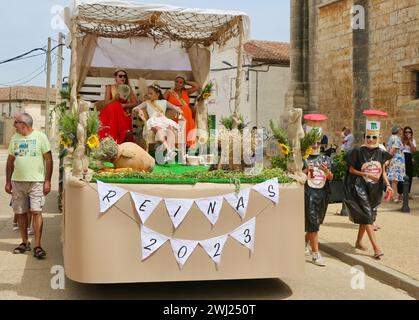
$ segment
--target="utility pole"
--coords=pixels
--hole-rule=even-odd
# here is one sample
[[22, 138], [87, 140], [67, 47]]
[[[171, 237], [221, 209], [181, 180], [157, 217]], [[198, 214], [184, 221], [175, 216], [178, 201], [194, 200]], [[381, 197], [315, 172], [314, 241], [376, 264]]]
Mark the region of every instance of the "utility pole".
[[[62, 88], [62, 63], [64, 36], [61, 32], [60, 32], [58, 36], [58, 41], [57, 64], [56, 85], [56, 89], [55, 104], [56, 106], [60, 104], [61, 102], [61, 96], [60, 92]], [[51, 126], [52, 125], [51, 132], [52, 130], [51, 136], [55, 138], [55, 141], [59, 141], [57, 138], [58, 134], [57, 123], [57, 112], [53, 114]]]
[[47, 60], [47, 65], [46, 86], [46, 93], [45, 120], [45, 133], [49, 139], [50, 136], [49, 115], [50, 96], [49, 95], [50, 86], [51, 66], [51, 39], [49, 36], [48, 39]]
[[9, 117], [11, 117], [12, 110], [11, 99], [11, 95], [12, 87], [9, 87]]

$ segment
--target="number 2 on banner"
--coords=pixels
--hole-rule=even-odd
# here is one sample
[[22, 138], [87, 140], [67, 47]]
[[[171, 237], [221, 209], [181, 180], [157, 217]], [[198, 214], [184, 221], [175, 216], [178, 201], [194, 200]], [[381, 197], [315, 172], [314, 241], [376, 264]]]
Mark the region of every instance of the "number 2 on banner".
[[151, 243], [143, 248], [146, 250], [150, 250], [149, 251], [153, 250], [150, 248], [157, 243], [157, 239], [151, 238], [150, 241]]
[[216, 243], [214, 246], [215, 251], [216, 250], [213, 256], [214, 259], [216, 257], [221, 255], [219, 253], [221, 246], [221, 244], [220, 243]]

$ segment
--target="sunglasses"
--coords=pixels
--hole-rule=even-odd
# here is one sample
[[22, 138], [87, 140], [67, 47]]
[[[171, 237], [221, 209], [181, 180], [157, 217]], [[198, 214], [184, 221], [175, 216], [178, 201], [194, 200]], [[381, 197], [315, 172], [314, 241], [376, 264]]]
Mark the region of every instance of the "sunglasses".
[[403, 133], [408, 134], [412, 134], [412, 131], [406, 131]]
[[379, 138], [377, 136], [373, 136], [367, 135], [366, 138], [369, 139], [377, 140]]
[[127, 76], [123, 74], [118, 74], [117, 77], [120, 78], [126, 78]]

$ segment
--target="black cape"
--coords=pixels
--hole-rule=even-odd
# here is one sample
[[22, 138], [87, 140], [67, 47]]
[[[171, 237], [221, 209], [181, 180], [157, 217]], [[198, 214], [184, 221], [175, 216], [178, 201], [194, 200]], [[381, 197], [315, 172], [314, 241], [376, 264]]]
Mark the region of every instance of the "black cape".
[[[322, 189], [311, 188], [306, 181], [304, 191], [305, 207], [305, 232], [315, 232], [319, 231], [319, 227], [323, 222], [327, 210], [328, 204], [328, 180]], [[310, 155], [304, 162], [304, 168], [308, 167], [308, 163], [312, 161], [315, 167], [320, 167], [320, 164], [323, 162], [327, 163], [329, 169], [333, 170], [332, 165], [332, 161], [328, 156], [322, 155]]]
[[377, 161], [382, 165], [392, 157], [388, 152], [377, 147], [377, 148], [372, 149], [362, 146], [359, 148], [350, 149], [345, 156], [345, 159], [348, 165], [348, 170], [344, 179], [344, 202], [349, 212], [349, 216], [350, 220], [357, 224], [372, 224], [375, 220], [377, 212], [377, 207], [380, 205], [383, 193], [383, 181], [382, 174], [378, 183], [368, 182], [362, 177], [349, 173], [349, 165], [360, 171], [363, 164], [372, 161]]

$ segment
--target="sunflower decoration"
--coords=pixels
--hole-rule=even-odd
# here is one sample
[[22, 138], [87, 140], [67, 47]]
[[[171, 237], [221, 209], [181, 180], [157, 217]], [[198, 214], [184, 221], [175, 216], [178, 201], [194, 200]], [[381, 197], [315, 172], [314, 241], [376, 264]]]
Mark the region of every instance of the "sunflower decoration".
[[99, 139], [97, 134], [94, 134], [90, 135], [86, 142], [87, 146], [91, 149], [97, 149], [99, 147], [100, 143]]
[[281, 153], [285, 156], [288, 156], [290, 151], [290, 150], [288, 146], [282, 143], [278, 143]]
[[213, 89], [214, 84], [210, 81], [202, 89], [198, 97], [196, 98], [199, 100], [206, 100], [211, 96]]
[[60, 132], [60, 145], [61, 145], [65, 148], [67, 149], [72, 147], [73, 145], [73, 141], [69, 138], [64, 135], [63, 132]]
[[310, 148], [306, 149], [306, 150], [304, 154], [303, 159], [305, 160], [309, 157], [311, 153], [311, 149]]

